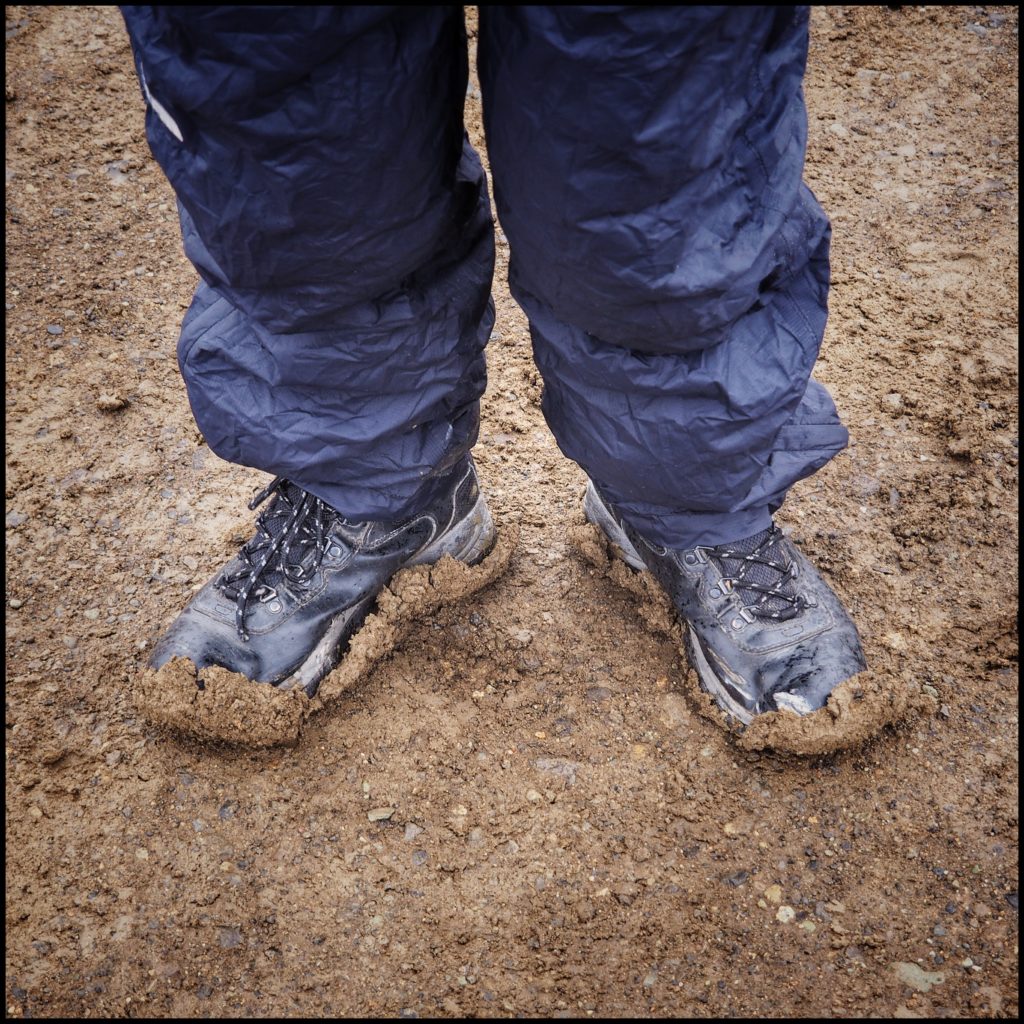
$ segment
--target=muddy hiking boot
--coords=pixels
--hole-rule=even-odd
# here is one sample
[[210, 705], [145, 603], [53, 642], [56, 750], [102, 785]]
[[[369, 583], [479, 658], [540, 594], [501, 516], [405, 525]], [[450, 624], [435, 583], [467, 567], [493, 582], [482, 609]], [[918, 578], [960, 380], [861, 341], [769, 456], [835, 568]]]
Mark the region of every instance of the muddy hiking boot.
[[471, 457], [466, 455], [449, 475], [442, 495], [413, 516], [397, 522], [349, 522], [327, 504], [287, 480], [278, 477], [249, 504], [253, 510], [272, 495], [271, 503], [258, 517], [255, 536], [198, 593], [156, 644], [148, 663], [156, 670], [174, 657], [188, 657], [197, 668], [217, 665], [284, 690], [300, 687], [311, 697], [347, 649], [349, 639], [371, 610], [380, 591], [401, 568], [436, 562], [446, 553], [470, 565], [484, 558], [496, 535]]
[[583, 499], [586, 518], [603, 531], [624, 561], [634, 570], [650, 570], [685, 621], [686, 652], [701, 684], [722, 709], [745, 726], [761, 713], [785, 709], [803, 715], [823, 707], [836, 685], [867, 668], [858, 632], [839, 600], [814, 567], [774, 524], [769, 529], [733, 543], [675, 551], [648, 543], [605, 502], [591, 482]]

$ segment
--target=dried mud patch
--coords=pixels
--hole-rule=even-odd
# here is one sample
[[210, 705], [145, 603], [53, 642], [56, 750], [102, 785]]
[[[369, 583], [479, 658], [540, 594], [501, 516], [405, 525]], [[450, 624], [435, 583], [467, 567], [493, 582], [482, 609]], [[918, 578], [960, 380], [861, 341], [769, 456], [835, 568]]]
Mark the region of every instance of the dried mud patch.
[[802, 756], [824, 755], [855, 748], [921, 710], [931, 709], [932, 700], [921, 696], [913, 678], [896, 655], [866, 650], [870, 668], [836, 687], [825, 708], [803, 717], [787, 712], [775, 712], [759, 716], [745, 729], [720, 710], [712, 697], [700, 686], [696, 672], [690, 667], [682, 637], [682, 628], [667, 596], [649, 573], [633, 571], [617, 556], [613, 546], [597, 527], [585, 522], [569, 529], [569, 540], [584, 559], [620, 587], [630, 592], [637, 601], [637, 613], [650, 631], [670, 637], [680, 653], [680, 687], [703, 717], [732, 735], [740, 748], [749, 752], [765, 751]]
[[248, 678], [218, 666], [197, 670], [188, 659], [175, 658], [158, 670], [143, 668], [131, 685], [137, 710], [153, 724], [197, 739], [251, 747], [293, 746], [298, 743], [307, 720], [364, 679], [378, 662], [393, 652], [414, 622], [487, 586], [504, 573], [518, 541], [518, 523], [500, 524], [495, 545], [482, 563], [469, 567], [447, 555], [434, 565], [413, 567], [398, 574], [379, 596], [376, 607], [350, 641], [349, 650], [338, 666], [324, 679], [316, 696], [310, 700], [301, 690], [281, 691], [269, 686], [254, 685]]

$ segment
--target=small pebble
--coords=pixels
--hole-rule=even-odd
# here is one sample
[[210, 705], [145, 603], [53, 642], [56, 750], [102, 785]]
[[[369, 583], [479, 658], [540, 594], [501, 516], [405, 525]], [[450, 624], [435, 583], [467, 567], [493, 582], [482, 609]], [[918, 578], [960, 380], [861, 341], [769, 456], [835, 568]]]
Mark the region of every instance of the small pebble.
[[792, 922], [795, 918], [795, 911], [792, 907], [785, 905], [779, 907], [776, 913], [776, 919], [781, 923], [786, 924]]
[[367, 814], [368, 820], [372, 822], [387, 820], [391, 818], [395, 812], [395, 807], [381, 807], [370, 810]]
[[102, 411], [112, 412], [125, 408], [129, 403], [124, 397], [118, 394], [101, 394], [96, 401], [96, 407]]
[[47, 331], [50, 335], [57, 336], [63, 334], [63, 327], [59, 325], [52, 324], [47, 326]]

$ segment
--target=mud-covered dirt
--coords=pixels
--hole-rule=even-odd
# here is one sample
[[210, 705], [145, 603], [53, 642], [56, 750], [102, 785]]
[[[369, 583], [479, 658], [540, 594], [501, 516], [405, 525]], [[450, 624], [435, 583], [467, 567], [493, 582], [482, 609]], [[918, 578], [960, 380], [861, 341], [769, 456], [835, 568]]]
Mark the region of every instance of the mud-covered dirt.
[[[526, 323], [504, 285], [508, 246], [499, 231], [495, 331], [477, 466], [503, 537], [492, 561], [472, 572], [440, 568], [397, 583], [323, 697], [238, 693], [235, 680], [214, 680], [201, 695], [169, 684], [165, 701], [142, 667], [154, 637], [252, 530], [246, 503], [265, 475], [219, 461], [193, 425], [173, 348], [196, 278], [182, 254], [172, 193], [149, 154], [127, 39], [115, 7], [7, 7], [6, 999], [9, 1016], [1016, 1016], [1018, 998], [1017, 711], [1017, 8], [815, 8], [806, 89], [811, 132], [806, 177], [834, 222], [831, 315], [818, 368], [851, 431], [851, 447], [792, 493], [778, 519], [848, 604], [861, 630], [871, 668], [811, 722], [773, 716], [736, 735], [693, 684], [672, 618], [642, 578], [629, 577], [581, 522], [582, 472], [561, 456], [542, 418]], [[484, 153], [476, 79], [467, 94], [467, 127]], [[188, 735], [159, 721], [189, 717], [197, 727]]]

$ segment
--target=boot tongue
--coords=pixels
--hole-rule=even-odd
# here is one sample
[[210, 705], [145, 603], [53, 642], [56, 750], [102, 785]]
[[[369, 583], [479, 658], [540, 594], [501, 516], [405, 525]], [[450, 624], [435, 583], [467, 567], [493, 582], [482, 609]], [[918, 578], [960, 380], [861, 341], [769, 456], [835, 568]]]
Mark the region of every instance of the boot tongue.
[[[790, 561], [780, 543], [782, 534], [771, 527], [748, 538], [709, 549], [709, 555], [724, 575], [735, 581], [735, 591], [743, 605], [760, 615], [773, 618], [792, 614], [797, 593], [793, 581], [789, 576]], [[779, 591], [786, 596], [773, 596], [745, 586], [751, 583]]]
[[243, 641], [250, 639], [245, 627], [246, 610], [251, 600], [272, 596], [281, 587], [305, 587], [313, 577], [323, 557], [327, 530], [338, 515], [334, 510], [296, 485], [282, 478], [277, 479], [249, 504], [254, 509], [272, 493], [271, 505], [257, 517], [257, 533], [244, 547], [216, 581], [216, 586], [228, 597], [236, 600], [236, 629]]

